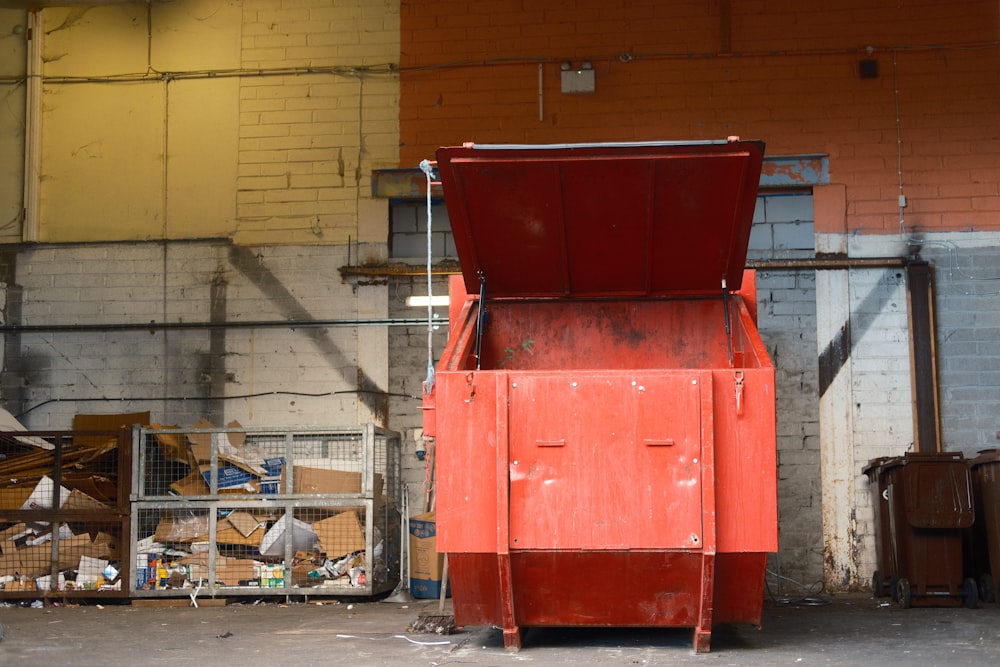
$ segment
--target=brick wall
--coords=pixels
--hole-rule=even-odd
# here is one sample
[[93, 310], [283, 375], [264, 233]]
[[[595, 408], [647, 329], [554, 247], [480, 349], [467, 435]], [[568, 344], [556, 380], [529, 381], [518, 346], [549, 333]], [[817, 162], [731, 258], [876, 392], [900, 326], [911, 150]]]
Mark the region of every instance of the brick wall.
[[[422, 428], [423, 413], [419, 408], [421, 403], [422, 383], [426, 378], [427, 360], [427, 326], [392, 327], [389, 332], [390, 382], [389, 419], [393, 429], [402, 433], [404, 438], [402, 461], [403, 467], [403, 481], [409, 493], [410, 508], [415, 513], [422, 511], [426, 489], [426, 461], [418, 460], [415, 431]], [[404, 300], [410, 295], [427, 295], [426, 276], [393, 277], [390, 282], [389, 316], [396, 318], [426, 318], [426, 309], [407, 307]], [[439, 359], [448, 335], [447, 308], [436, 308], [434, 312], [442, 318], [441, 326], [432, 332], [434, 363]], [[435, 276], [432, 283], [435, 294], [447, 294], [447, 277]]]
[[[623, 5], [584, 0], [569, 3], [510, 0], [488, 4], [443, 0], [407, 4], [402, 7], [401, 166], [413, 166], [437, 147], [465, 141], [538, 143], [603, 140], [700, 139], [735, 135], [767, 141], [769, 154], [827, 153], [830, 157], [831, 181], [846, 184], [850, 229], [866, 233], [895, 233], [899, 230], [898, 181], [902, 169], [906, 231], [1000, 228], [1000, 143], [996, 140], [1000, 94], [1000, 49], [996, 42], [1000, 8], [991, 0], [945, 3], [915, 0], [904, 5], [886, 0], [829, 4], [793, 2], [732, 3], [728, 41], [722, 34], [719, 3], [639, 1]], [[591, 60], [595, 69], [596, 93], [564, 96], [559, 89], [559, 64]], [[878, 77], [861, 80], [858, 62], [864, 58], [878, 61]], [[539, 105], [539, 64], [542, 70], [542, 101]]]
[[922, 257], [933, 262], [936, 297], [937, 346], [943, 444], [948, 451], [963, 451], [968, 457], [983, 449], [999, 447], [1000, 417], [995, 406], [1000, 405], [1000, 341], [996, 335], [1000, 317], [995, 305], [1000, 292], [1000, 235], [949, 234], [927, 237], [919, 247]]
[[[370, 171], [398, 164], [398, 110], [399, 4], [396, 0], [355, 0], [330, 4], [321, 0], [252, 0], [236, 3], [193, 0], [183, 3], [132, 3], [90, 7], [82, 21], [77, 8], [49, 7], [39, 10], [38, 44], [42, 44], [41, 165], [38, 239], [44, 242], [77, 242], [196, 238], [230, 238], [241, 244], [282, 243], [342, 244], [371, 234], [360, 221], [370, 197]], [[23, 208], [20, 193], [6, 187], [0, 187], [0, 210]], [[12, 162], [23, 166], [23, 136], [17, 144], [0, 141], [0, 153], [22, 156]], [[23, 105], [10, 107], [17, 126], [24, 125]]]
[[392, 69], [398, 58], [399, 3], [364, 0], [341, 2], [253, 0], [244, 4], [242, 29], [241, 62], [244, 68], [276, 72], [295, 69], [289, 76], [241, 77], [239, 119], [238, 231], [235, 236], [238, 242], [274, 241], [276, 232], [283, 235], [285, 242], [321, 243], [344, 242], [358, 234], [358, 199], [369, 197], [371, 169], [395, 166], [398, 153], [398, 83]]
[[[352, 320], [358, 313], [357, 297], [352, 285], [341, 281], [337, 268], [346, 262], [346, 247], [290, 246], [246, 250], [223, 243], [113, 244], [43, 247], [21, 253], [16, 266], [17, 289], [22, 295], [19, 318], [6, 318], [5, 324], [66, 325], [70, 330], [7, 335], [2, 405], [32, 428], [68, 428], [73, 414], [149, 410], [157, 421], [189, 426], [204, 416], [221, 425], [235, 418], [246, 425], [267, 426], [352, 425], [358, 422], [359, 406], [368, 399], [359, 393], [359, 327], [241, 328], [239, 322], [299, 320]], [[115, 325], [149, 322], [202, 323], [221, 320], [232, 323], [225, 329], [125, 330]], [[72, 330], [73, 325], [91, 326], [94, 330]]]

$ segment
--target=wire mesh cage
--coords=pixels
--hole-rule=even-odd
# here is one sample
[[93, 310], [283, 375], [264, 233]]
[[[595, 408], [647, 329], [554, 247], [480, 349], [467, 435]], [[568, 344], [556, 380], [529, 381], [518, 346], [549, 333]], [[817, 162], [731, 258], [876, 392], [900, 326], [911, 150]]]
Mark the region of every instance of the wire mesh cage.
[[362, 596], [391, 591], [400, 581], [401, 525], [400, 437], [397, 433], [370, 425], [352, 429], [273, 430], [242, 428], [207, 428], [185, 429], [137, 428], [134, 433], [134, 490], [132, 508], [133, 571], [134, 596], [213, 595], [260, 595], [264, 594]]
[[0, 597], [126, 596], [129, 590], [122, 580], [123, 563], [127, 562], [129, 462], [129, 428], [109, 431], [0, 432]]

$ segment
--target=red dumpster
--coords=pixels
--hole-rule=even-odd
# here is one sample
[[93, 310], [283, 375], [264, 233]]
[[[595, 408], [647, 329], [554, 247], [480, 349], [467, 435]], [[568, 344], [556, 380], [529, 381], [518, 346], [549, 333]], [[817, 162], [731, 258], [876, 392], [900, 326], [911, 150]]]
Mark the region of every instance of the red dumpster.
[[693, 628], [696, 651], [708, 651], [714, 623], [760, 623], [767, 553], [777, 549], [774, 369], [755, 326], [753, 280], [743, 274], [764, 145], [732, 139], [718, 142], [541, 146], [465, 146], [439, 149], [438, 166], [463, 274], [452, 282], [452, 298], [465, 300], [453, 322], [428, 400], [425, 426], [436, 439], [438, 547], [448, 555], [456, 624], [501, 626], [508, 650], [520, 649], [522, 628], [549, 626], [676, 626]]

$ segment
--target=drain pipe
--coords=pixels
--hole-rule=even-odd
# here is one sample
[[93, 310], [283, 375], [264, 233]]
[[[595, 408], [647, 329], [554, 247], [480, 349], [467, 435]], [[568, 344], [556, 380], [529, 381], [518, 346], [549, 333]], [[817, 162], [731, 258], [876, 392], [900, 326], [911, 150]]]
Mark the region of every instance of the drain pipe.
[[42, 52], [42, 42], [43, 34], [40, 10], [30, 10], [28, 14], [25, 113], [24, 178], [22, 241], [26, 243], [34, 243], [38, 241], [39, 231], [39, 200], [41, 150], [42, 73], [43, 69]]
[[873, 268], [900, 268], [912, 263], [912, 259], [897, 257], [852, 258], [842, 257], [819, 257], [817, 258], [753, 260], [745, 261], [746, 268], [760, 270], [835, 270]]

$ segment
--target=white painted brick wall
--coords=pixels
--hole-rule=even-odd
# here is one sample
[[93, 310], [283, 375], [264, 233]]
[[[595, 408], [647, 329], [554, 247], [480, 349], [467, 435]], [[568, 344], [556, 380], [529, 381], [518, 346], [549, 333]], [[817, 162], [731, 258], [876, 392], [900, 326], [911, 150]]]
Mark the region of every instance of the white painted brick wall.
[[[14, 414], [27, 411], [23, 419], [30, 428], [68, 428], [74, 414], [150, 410], [158, 421], [186, 426], [211, 413], [221, 422], [235, 419], [245, 424], [262, 426], [355, 425], [357, 417], [357, 327], [290, 328], [228, 329], [221, 355], [212, 358], [210, 330], [66, 332], [22, 333], [18, 369], [8, 364], [7, 374], [17, 374], [22, 393], [20, 402], [5, 381], [5, 404]], [[347, 248], [327, 246], [285, 246], [235, 250], [261, 275], [255, 278], [232, 262], [228, 243], [184, 243], [167, 245], [155, 244], [112, 244], [29, 249], [19, 255], [16, 278], [23, 291], [25, 325], [125, 324], [150, 322], [207, 322], [211, 315], [211, 282], [219, 276], [226, 282], [225, 316], [231, 321], [279, 321], [292, 318], [354, 319], [359, 306], [351, 285], [343, 282], [336, 268], [347, 263]], [[86, 287], [53, 287], [53, 277], [86, 276]], [[212, 387], [228, 396], [264, 393], [256, 398], [212, 401], [207, 395]], [[324, 396], [278, 395], [270, 392], [329, 394]], [[136, 279], [125, 281], [130, 269]], [[164, 402], [161, 397], [186, 398]]]
[[815, 277], [811, 271], [758, 272], [758, 328], [771, 356], [776, 362], [776, 385], [779, 480], [779, 558], [772, 565], [773, 569], [780, 567], [782, 575], [809, 584], [822, 577], [822, 524], [820, 499], [817, 385]]
[[[421, 382], [426, 378], [427, 356], [427, 329], [424, 325], [412, 327], [394, 327], [389, 331], [390, 385], [393, 395], [390, 401], [390, 423], [404, 435], [403, 454], [403, 481], [408, 489], [411, 509], [417, 512], [424, 500], [425, 464], [417, 459], [415, 443], [412, 436], [413, 430], [422, 428], [422, 414], [420, 410]], [[426, 308], [414, 308], [405, 306], [405, 297], [412, 295], [426, 295], [426, 276], [396, 278], [390, 282], [390, 302], [389, 311], [391, 317], [426, 317]], [[447, 338], [447, 308], [435, 309], [445, 321], [433, 334], [433, 345], [435, 362], [439, 358]], [[436, 275], [432, 281], [435, 294], [447, 294], [447, 278]]]

